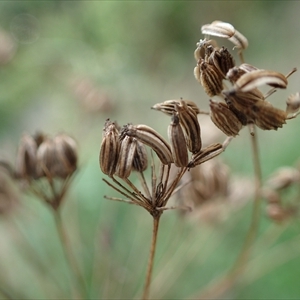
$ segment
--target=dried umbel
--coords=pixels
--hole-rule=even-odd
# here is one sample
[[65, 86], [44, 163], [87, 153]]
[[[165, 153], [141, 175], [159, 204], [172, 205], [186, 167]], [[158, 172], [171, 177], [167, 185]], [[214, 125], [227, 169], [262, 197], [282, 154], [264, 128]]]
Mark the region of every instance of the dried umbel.
[[[225, 38], [231, 41], [241, 50], [247, 48], [248, 44], [247, 39], [230, 24], [222, 21], [215, 21], [210, 24], [206, 24], [201, 28], [202, 32], [206, 37], [197, 44], [197, 48], [195, 52], [195, 57], [198, 58], [197, 65], [194, 70], [194, 74], [196, 78], [201, 84], [205, 92], [211, 97], [218, 96], [223, 98], [225, 102], [216, 103], [215, 101], [210, 101], [210, 115], [214, 124], [228, 136], [236, 136], [244, 125], [252, 126], [249, 131], [253, 134], [253, 124], [264, 130], [276, 130], [285, 124], [286, 120], [295, 118], [299, 113], [300, 104], [299, 97], [299, 93], [290, 96], [287, 102], [286, 111], [276, 108], [270, 103], [265, 100], [268, 97], [278, 88], [283, 89], [287, 88], [288, 82], [288, 77], [296, 71], [296, 67], [286, 75], [272, 70], [265, 70], [246, 63], [239, 52], [242, 64], [236, 67], [233, 58], [227, 49], [223, 47], [220, 48], [216, 43], [212, 43], [208, 36], [213, 36]], [[259, 90], [262, 85], [268, 85], [272, 87], [265, 95]], [[223, 80], [228, 80], [232, 84], [232, 88], [227, 88], [227, 84], [223, 84]]]

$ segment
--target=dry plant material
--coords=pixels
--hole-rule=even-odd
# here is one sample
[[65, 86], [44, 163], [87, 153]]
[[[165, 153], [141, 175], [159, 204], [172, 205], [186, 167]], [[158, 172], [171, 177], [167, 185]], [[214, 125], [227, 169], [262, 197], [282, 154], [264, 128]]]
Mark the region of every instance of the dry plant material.
[[[296, 71], [296, 67], [287, 75], [271, 70], [264, 70], [244, 62], [241, 51], [248, 47], [248, 42], [246, 38], [230, 24], [222, 21], [215, 21], [210, 24], [203, 25], [201, 29], [202, 33], [205, 34], [205, 38], [196, 44], [197, 47], [194, 53], [197, 64], [194, 70], [195, 77], [209, 97], [219, 96], [223, 98], [224, 102], [217, 102], [210, 100], [210, 115], [213, 122], [222, 132], [229, 136], [237, 136], [242, 127], [247, 125], [251, 126], [255, 125], [264, 130], [276, 130], [285, 124], [286, 120], [295, 118], [299, 113], [300, 104], [298, 92], [288, 97], [286, 111], [273, 107], [268, 101], [264, 100], [271, 95], [277, 88], [286, 89], [288, 84], [288, 77]], [[225, 38], [233, 42], [238, 49], [242, 65], [236, 66], [233, 58], [227, 48], [217, 46], [217, 42], [208, 38], [211, 36]], [[264, 85], [268, 85], [273, 88], [265, 95], [258, 89]], [[232, 88], [225, 88], [227, 84], [223, 84], [223, 80], [227, 80], [232, 84]], [[253, 135], [253, 129], [249, 130]]]

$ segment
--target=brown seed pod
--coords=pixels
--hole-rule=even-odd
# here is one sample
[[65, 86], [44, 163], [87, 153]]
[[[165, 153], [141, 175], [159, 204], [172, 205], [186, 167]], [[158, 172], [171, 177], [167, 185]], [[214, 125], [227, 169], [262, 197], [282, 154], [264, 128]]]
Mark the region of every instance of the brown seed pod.
[[206, 24], [201, 27], [201, 30], [202, 34], [220, 37], [229, 39], [231, 37], [234, 35], [235, 31], [234, 27], [231, 24], [217, 20], [210, 24]]
[[117, 163], [115, 175], [116, 175], [121, 178], [128, 178], [132, 170], [132, 167], [136, 151], [137, 141], [136, 139], [128, 136], [124, 136], [124, 137], [121, 141], [119, 158]]
[[136, 151], [134, 157], [132, 166], [132, 170], [140, 172], [142, 172], [146, 170], [148, 166], [148, 161], [147, 150], [144, 144], [139, 141], [137, 141], [136, 147]]
[[183, 100], [184, 101], [188, 107], [192, 108], [195, 112], [197, 114], [201, 113], [198, 107], [194, 102], [190, 100], [185, 100], [181, 99], [179, 100], [167, 100], [161, 103], [158, 103], [156, 104], [152, 107], [151, 108], [162, 112], [170, 116], [172, 116], [175, 111], [176, 113], [176, 104], [181, 104]]
[[183, 101], [179, 104], [176, 104], [176, 110], [178, 114], [179, 118], [180, 125], [181, 125], [185, 133], [185, 137], [187, 146], [189, 151], [193, 153], [200, 151], [200, 150], [202, 146], [201, 133], [200, 124], [199, 124], [197, 116], [194, 110], [190, 107]]
[[212, 122], [224, 133], [229, 136], [236, 136], [242, 128], [243, 126], [241, 122], [235, 114], [230, 110], [226, 104], [217, 102], [210, 100], [211, 118]]
[[200, 83], [204, 89], [205, 92], [211, 97], [215, 96], [220, 94], [223, 88], [223, 84], [222, 82], [223, 76], [220, 72], [215, 66], [208, 63], [203, 60], [202, 61], [198, 63], [194, 70], [194, 73], [195, 77]]
[[103, 132], [103, 137], [100, 149], [100, 153], [99, 157], [100, 167], [103, 173], [109, 176], [113, 176], [116, 170], [116, 166], [118, 161], [119, 153], [120, 148], [119, 133], [114, 122], [111, 122], [108, 118], [105, 123], [104, 129]]
[[188, 153], [184, 134], [182, 129], [179, 123], [179, 120], [178, 113], [174, 113], [171, 119], [171, 123], [168, 127], [168, 135], [171, 147], [174, 162], [177, 167], [183, 167], [187, 166], [188, 162]]

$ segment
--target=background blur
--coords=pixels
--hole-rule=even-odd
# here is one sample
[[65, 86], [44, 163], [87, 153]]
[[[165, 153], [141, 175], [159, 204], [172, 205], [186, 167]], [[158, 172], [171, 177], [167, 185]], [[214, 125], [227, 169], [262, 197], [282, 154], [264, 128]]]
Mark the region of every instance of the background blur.
[[[72, 135], [79, 143], [80, 169], [63, 209], [65, 223], [72, 236], [74, 248], [91, 291], [91, 297], [104, 299], [140, 297], [149, 249], [151, 232], [151, 218], [140, 208], [105, 200], [102, 195], [115, 195], [114, 191], [103, 184], [98, 159], [104, 121], [109, 118], [120, 123], [145, 123], [165, 135], [170, 118], [149, 109], [154, 104], [169, 99], [185, 98], [195, 101], [201, 109], [208, 110], [208, 97], [194, 78], [193, 71], [195, 60], [193, 54], [196, 44], [202, 36], [200, 30], [202, 25], [217, 20], [229, 22], [249, 39], [249, 47], [244, 54], [246, 62], [265, 69], [275, 70], [286, 74], [294, 67], [299, 67], [300, 1], [58, 1], [0, 1], [0, 157], [14, 163], [19, 139], [24, 131], [33, 134], [38, 131], [54, 134], [63, 131]], [[182, 299], [190, 297], [229, 268], [240, 250], [249, 222], [251, 207], [251, 202], [226, 217], [224, 221], [211, 224], [180, 217], [177, 211], [168, 211], [163, 216], [160, 229], [152, 295], [157, 298]], [[69, 277], [50, 213], [37, 199], [27, 196], [22, 201], [22, 206], [9, 215], [0, 217], [0, 285], [13, 293], [16, 298], [40, 299], [68, 297], [68, 290], [65, 283]], [[241, 285], [232, 292], [232, 298], [299, 298], [300, 247], [299, 240], [299, 222], [279, 225], [273, 223], [263, 214], [261, 235], [249, 268], [241, 278]], [[259, 132], [259, 137], [264, 180], [280, 166], [293, 165], [299, 160], [299, 134], [300, 118], [290, 122], [277, 132]], [[252, 176], [251, 152], [247, 129], [244, 129], [221, 157], [236, 176]], [[288, 95], [300, 90], [299, 72], [289, 79], [288, 90], [277, 91], [269, 100], [277, 107], [284, 109]], [[219, 44], [232, 49], [233, 45], [218, 39]], [[207, 117], [200, 116], [200, 122], [207, 123]]]

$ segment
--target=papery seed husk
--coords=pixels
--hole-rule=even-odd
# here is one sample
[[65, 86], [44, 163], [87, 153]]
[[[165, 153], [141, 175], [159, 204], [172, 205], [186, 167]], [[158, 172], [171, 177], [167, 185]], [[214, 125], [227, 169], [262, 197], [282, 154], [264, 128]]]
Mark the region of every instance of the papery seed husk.
[[132, 168], [135, 171], [142, 172], [146, 170], [148, 166], [148, 159], [147, 150], [144, 144], [139, 141], [137, 141], [136, 150], [133, 161]]
[[187, 146], [185, 141], [185, 137], [182, 129], [179, 123], [179, 119], [178, 114], [174, 113], [171, 119], [171, 123], [168, 127], [168, 135], [171, 147], [174, 162], [177, 167], [183, 167], [187, 166], [188, 162], [188, 155]]
[[119, 155], [120, 144], [119, 137], [119, 133], [114, 122], [109, 121], [109, 119], [105, 122], [105, 126], [103, 132], [103, 137], [102, 142], [100, 148], [100, 153], [99, 157], [100, 167], [103, 173], [109, 176], [110, 176], [114, 175]]
[[119, 158], [117, 163], [115, 175], [116, 175], [121, 178], [128, 178], [132, 170], [133, 163], [136, 151], [137, 141], [136, 139], [128, 136], [125, 136], [121, 141]]
[[178, 113], [180, 124], [182, 127], [185, 133], [185, 138], [187, 146], [189, 151], [193, 153], [200, 151], [200, 150], [202, 146], [200, 125], [198, 120], [197, 115], [194, 110], [190, 107], [189, 107], [184, 101], [180, 103], [182, 104], [176, 105], [176, 110]]
[[211, 114], [210, 114], [212, 122], [224, 133], [228, 136], [236, 136], [242, 128], [242, 124], [235, 114], [228, 108], [226, 104], [210, 100], [210, 104]]
[[257, 70], [247, 73], [246, 73], [239, 78], [236, 82], [234, 86], [234, 90], [238, 90], [244, 92], [250, 91], [261, 86], [262, 85], [267, 84], [273, 87], [280, 88], [286, 88], [286, 87], [288, 83], [286, 77], [282, 74], [278, 72], [265, 70]]
[[210, 35], [224, 38], [228, 38], [227, 39], [233, 36], [235, 32], [235, 31], [234, 27], [230, 24], [225, 22], [219, 21], [215, 21], [210, 24], [206, 24], [201, 27], [201, 30], [202, 34]]

